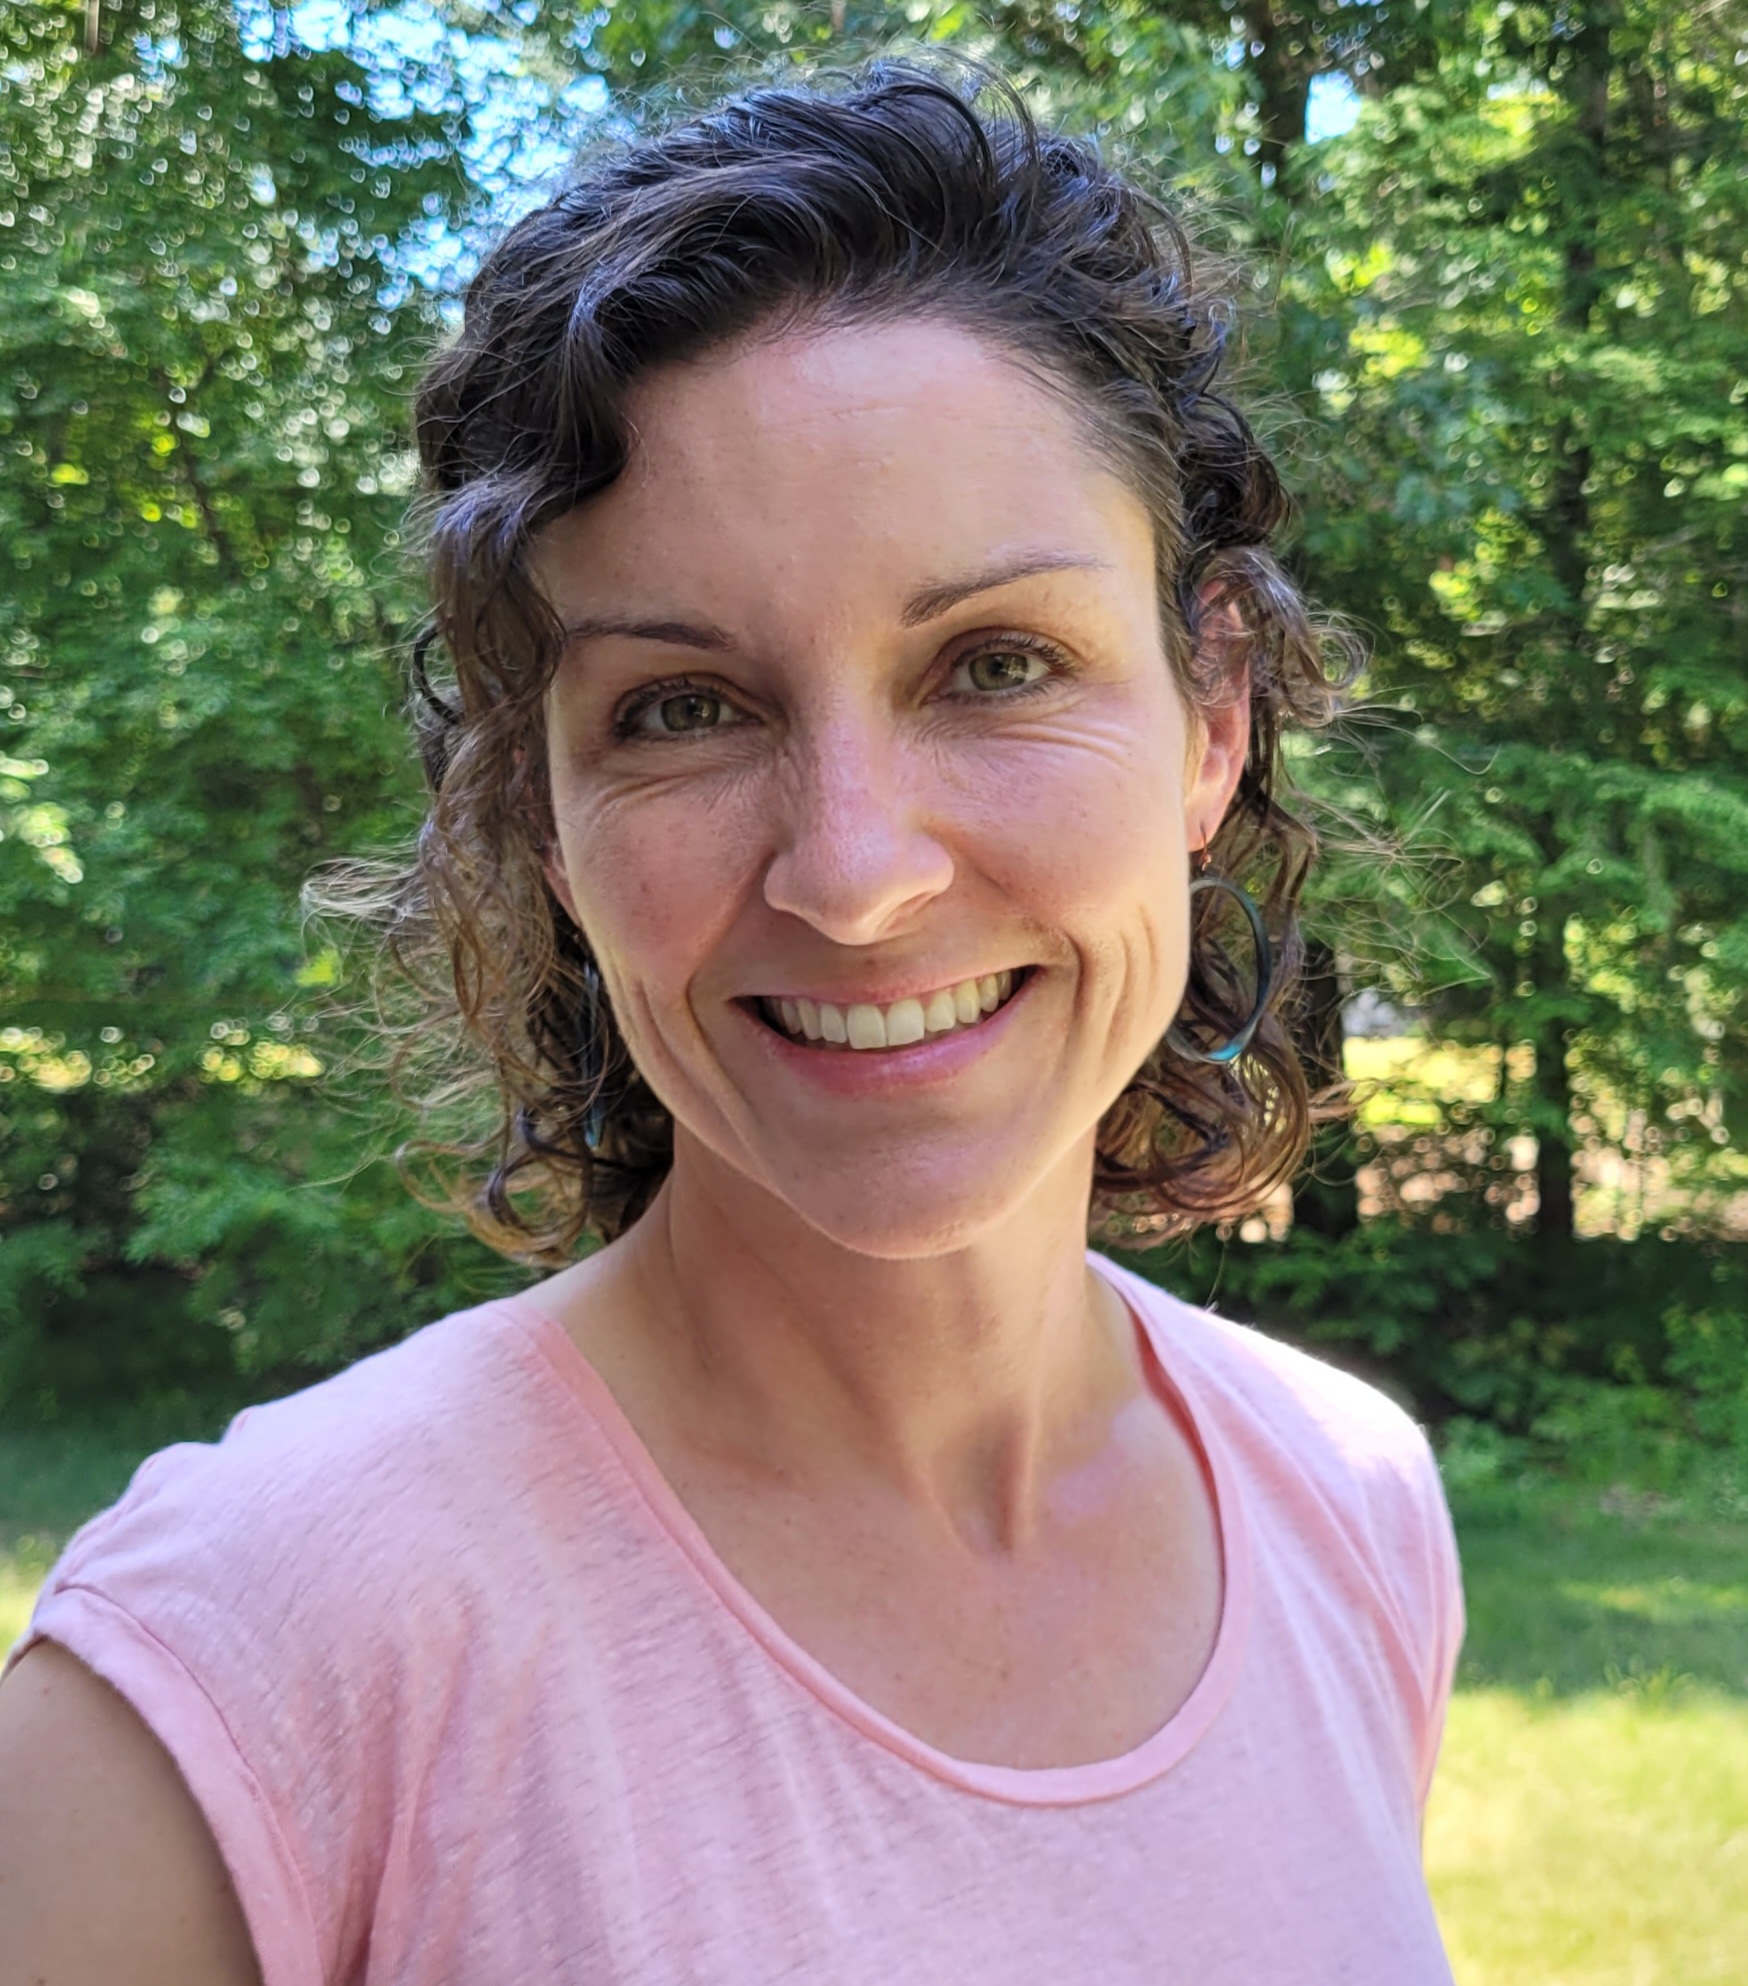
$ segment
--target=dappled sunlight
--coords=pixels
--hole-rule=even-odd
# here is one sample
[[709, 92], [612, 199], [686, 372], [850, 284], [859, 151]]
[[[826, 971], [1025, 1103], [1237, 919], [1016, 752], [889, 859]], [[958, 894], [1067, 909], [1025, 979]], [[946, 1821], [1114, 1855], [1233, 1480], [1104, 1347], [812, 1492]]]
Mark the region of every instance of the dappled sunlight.
[[1602, 1584], [1579, 1581], [1562, 1581], [1557, 1589], [1562, 1596], [1584, 1605], [1628, 1615], [1660, 1625], [1675, 1626], [1732, 1616], [1748, 1625], [1748, 1584], [1715, 1585], [1676, 1576], [1630, 1584]]
[[[1444, 1201], [1461, 1214], [1478, 1192], [1513, 1227], [1529, 1230], [1537, 1219], [1537, 1137], [1525, 1131], [1508, 1136], [1490, 1121], [1506, 1097], [1527, 1091], [1536, 1069], [1532, 1045], [1462, 1044], [1408, 1034], [1349, 1037], [1343, 1047], [1344, 1074], [1355, 1087], [1356, 1120], [1373, 1147], [1373, 1157], [1359, 1172], [1360, 1213], [1370, 1219], [1396, 1215], [1441, 1224]], [[1579, 1096], [1574, 1155], [1574, 1221], [1577, 1234], [1634, 1240], [1648, 1230], [1748, 1239], [1748, 1158], [1728, 1146], [1722, 1132], [1722, 1094], [1680, 1098], [1666, 1107], [1667, 1132], [1642, 1109], [1630, 1108], [1603, 1081], [1590, 1079]], [[1701, 1157], [1677, 1136], [1682, 1125], [1705, 1133], [1712, 1149]]]

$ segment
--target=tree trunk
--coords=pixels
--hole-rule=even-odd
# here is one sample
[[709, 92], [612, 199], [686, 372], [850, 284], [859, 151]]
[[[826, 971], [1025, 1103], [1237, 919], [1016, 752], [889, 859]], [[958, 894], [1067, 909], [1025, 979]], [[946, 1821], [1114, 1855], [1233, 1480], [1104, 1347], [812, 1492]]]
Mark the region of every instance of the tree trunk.
[[[1319, 1125], [1314, 1131], [1306, 1170], [1294, 1190], [1294, 1224], [1334, 1240], [1353, 1232], [1359, 1224], [1357, 1169], [1350, 1124], [1345, 1116]], [[1308, 940], [1301, 979], [1302, 1017], [1297, 1040], [1313, 1098], [1344, 1081], [1342, 1009], [1343, 999], [1334, 950], [1320, 940]]]
[[[1608, 167], [1609, 102], [1616, 10], [1613, 0], [1595, 0], [1567, 42], [1564, 68], [1551, 80], [1571, 112], [1575, 146], [1559, 192], [1565, 236], [1561, 318], [1570, 330], [1581, 335], [1589, 331], [1604, 277], [1597, 258], [1597, 209]], [[1557, 423], [1551, 492], [1539, 521], [1547, 562], [1563, 596], [1557, 611], [1567, 667], [1580, 674], [1587, 668], [1587, 602], [1591, 533], [1590, 478], [1593, 456], [1580, 424], [1568, 416]], [[1556, 1013], [1542, 1020], [1534, 1038], [1539, 1235], [1567, 1240], [1574, 1234], [1574, 1180], [1571, 1083], [1564, 1014]], [[1535, 951], [1536, 986], [1545, 994], [1569, 985], [1562, 913], [1545, 901], [1539, 907], [1540, 933]]]
[[1575, 1232], [1574, 1203], [1574, 1158], [1571, 1135], [1572, 1099], [1569, 1063], [1563, 1025], [1557, 1019], [1545, 1025], [1534, 1042], [1535, 1065], [1534, 1084], [1537, 1107], [1536, 1177], [1538, 1198], [1537, 1233], [1544, 1238], [1569, 1240]]
[[1285, 20], [1271, 0], [1248, 0], [1241, 16], [1252, 52], [1249, 66], [1257, 91], [1260, 145], [1257, 163], [1267, 183], [1280, 184], [1289, 148], [1303, 139], [1311, 78], [1315, 59], [1304, 24]]

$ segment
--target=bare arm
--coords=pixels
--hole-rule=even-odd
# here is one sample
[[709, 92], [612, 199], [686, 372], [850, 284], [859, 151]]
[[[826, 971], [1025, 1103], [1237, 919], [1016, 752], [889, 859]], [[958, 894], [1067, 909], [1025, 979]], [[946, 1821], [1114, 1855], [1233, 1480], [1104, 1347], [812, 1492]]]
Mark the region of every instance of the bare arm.
[[61, 1647], [44, 1641], [22, 1658], [0, 1692], [0, 1986], [259, 1986], [260, 1974], [242, 1912], [208, 1827], [170, 1756], [122, 1698]]

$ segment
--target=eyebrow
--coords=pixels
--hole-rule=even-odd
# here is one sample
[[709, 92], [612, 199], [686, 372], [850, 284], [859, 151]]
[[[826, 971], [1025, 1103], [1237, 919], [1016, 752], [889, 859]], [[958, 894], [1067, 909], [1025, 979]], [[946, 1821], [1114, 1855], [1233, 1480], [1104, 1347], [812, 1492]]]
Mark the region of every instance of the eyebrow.
[[[1109, 562], [1090, 555], [1071, 552], [1041, 552], [1026, 555], [935, 582], [911, 594], [900, 615], [900, 624], [908, 629], [924, 625], [969, 598], [1028, 578], [1058, 571], [1110, 571]], [[725, 631], [709, 623], [606, 615], [589, 617], [565, 623], [562, 632], [566, 647], [575, 642], [610, 637], [630, 638], [710, 652], [730, 651], [736, 644]]]
[[1110, 571], [1109, 562], [1087, 554], [1063, 551], [1028, 554], [949, 578], [913, 593], [900, 616], [901, 626], [915, 627], [937, 618], [967, 598], [1034, 576], [1063, 570]]
[[731, 649], [735, 644], [726, 632], [709, 624], [615, 616], [595, 616], [565, 623], [561, 632], [566, 647], [576, 642], [616, 636], [716, 652]]

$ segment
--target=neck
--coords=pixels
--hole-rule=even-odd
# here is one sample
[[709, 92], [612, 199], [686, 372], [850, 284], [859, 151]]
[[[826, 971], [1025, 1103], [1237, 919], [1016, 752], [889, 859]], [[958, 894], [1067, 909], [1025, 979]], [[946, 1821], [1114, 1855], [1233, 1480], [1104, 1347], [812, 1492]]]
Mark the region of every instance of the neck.
[[664, 1415], [683, 1415], [688, 1436], [799, 1483], [871, 1475], [992, 1545], [1012, 1545], [1028, 1533], [1048, 1481], [1099, 1449], [1115, 1415], [1145, 1387], [1125, 1306], [1085, 1265], [1085, 1217], [1092, 1154], [1077, 1153], [990, 1229], [946, 1253], [892, 1261], [849, 1250], [800, 1220], [786, 1205], [682, 1136], [671, 1176], [652, 1208], [616, 1250], [636, 1350], [622, 1337], [617, 1352], [659, 1376]]

